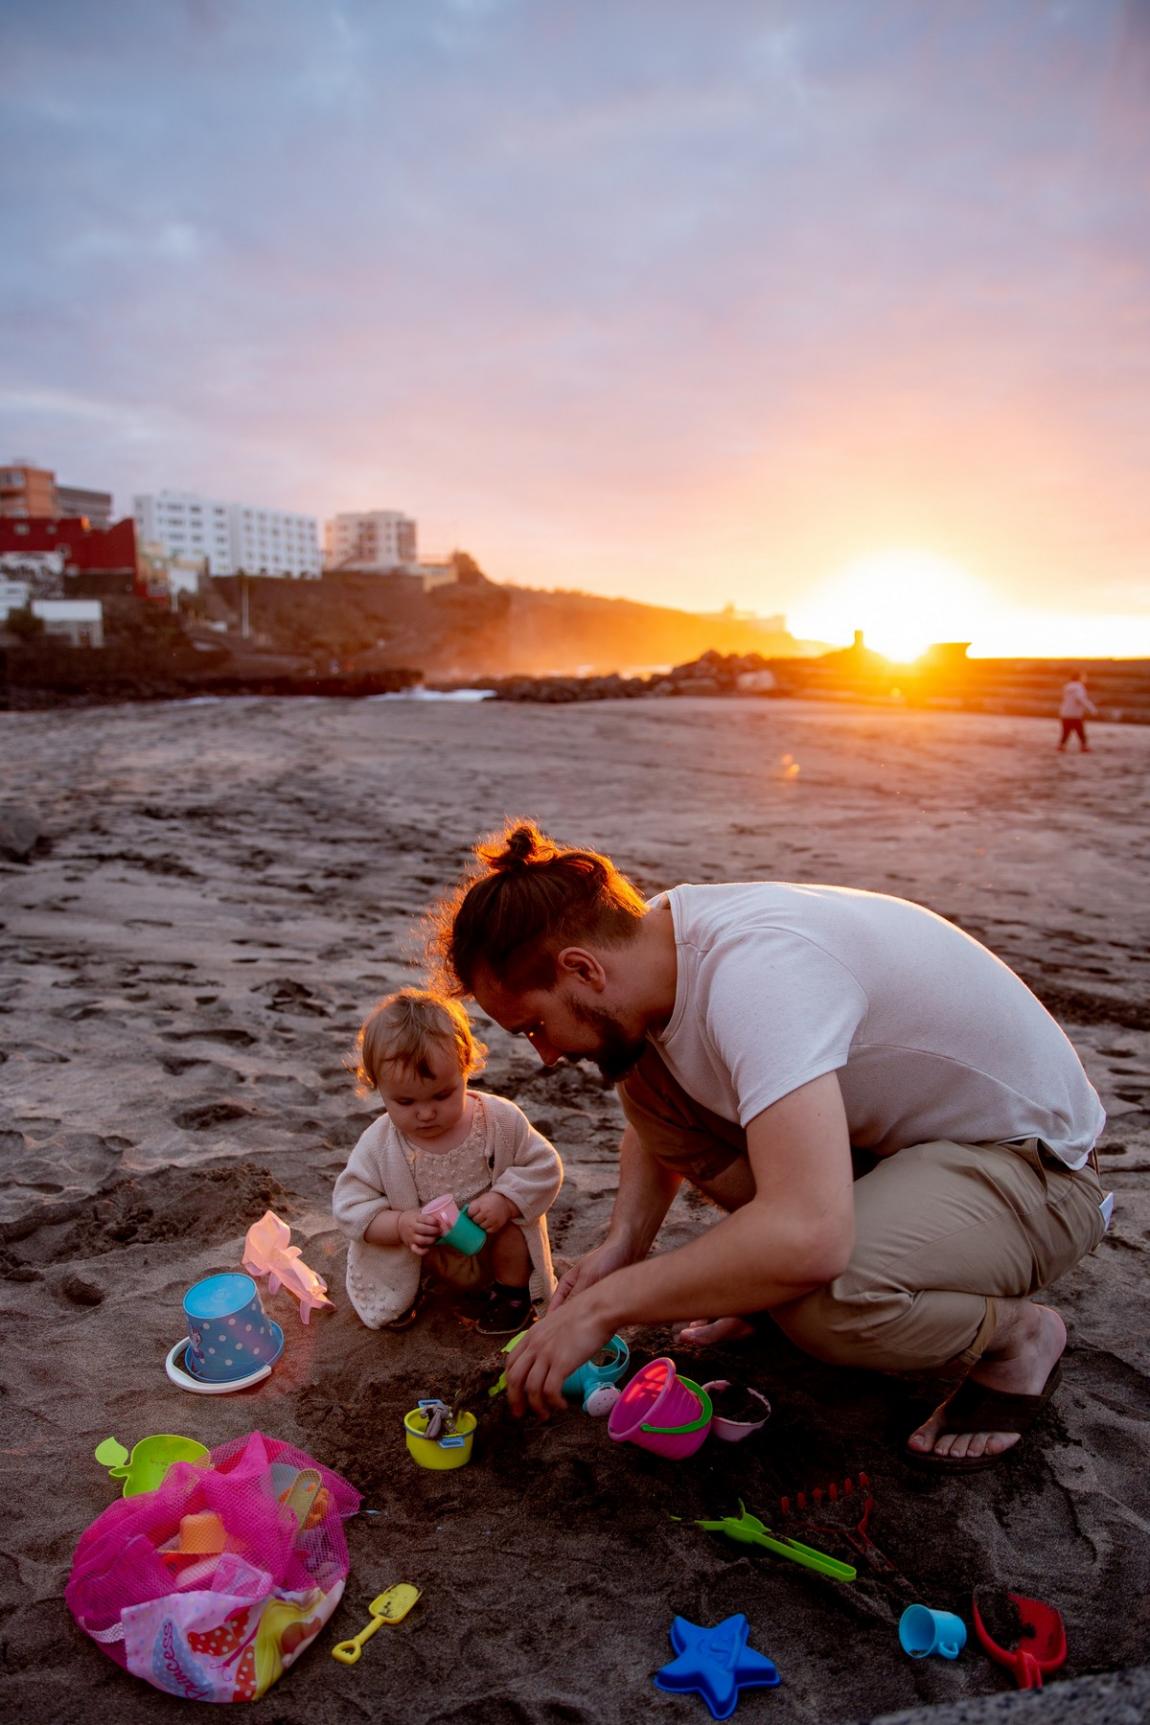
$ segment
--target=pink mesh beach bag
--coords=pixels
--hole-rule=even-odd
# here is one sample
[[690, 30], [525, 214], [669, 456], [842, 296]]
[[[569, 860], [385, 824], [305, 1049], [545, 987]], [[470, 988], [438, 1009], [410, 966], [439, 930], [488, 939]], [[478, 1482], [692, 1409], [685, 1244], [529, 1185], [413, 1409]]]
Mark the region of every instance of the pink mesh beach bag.
[[343, 1479], [298, 1449], [256, 1432], [220, 1445], [204, 1464], [176, 1463], [157, 1490], [115, 1502], [81, 1535], [65, 1597], [79, 1625], [114, 1661], [163, 1691], [190, 1699], [220, 1702], [258, 1700], [323, 1628], [340, 1600], [349, 1569], [342, 1520], [357, 1512], [361, 1496]]

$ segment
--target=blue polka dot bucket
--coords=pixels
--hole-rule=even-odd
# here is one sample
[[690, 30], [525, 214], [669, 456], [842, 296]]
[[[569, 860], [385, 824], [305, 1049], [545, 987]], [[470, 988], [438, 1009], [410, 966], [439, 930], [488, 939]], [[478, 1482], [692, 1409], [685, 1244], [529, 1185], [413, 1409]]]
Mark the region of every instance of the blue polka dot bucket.
[[182, 1302], [189, 1336], [183, 1359], [186, 1370], [200, 1381], [220, 1383], [246, 1378], [272, 1362], [280, 1350], [275, 1325], [264, 1315], [257, 1286], [249, 1275], [238, 1273], [221, 1273], [193, 1285]]

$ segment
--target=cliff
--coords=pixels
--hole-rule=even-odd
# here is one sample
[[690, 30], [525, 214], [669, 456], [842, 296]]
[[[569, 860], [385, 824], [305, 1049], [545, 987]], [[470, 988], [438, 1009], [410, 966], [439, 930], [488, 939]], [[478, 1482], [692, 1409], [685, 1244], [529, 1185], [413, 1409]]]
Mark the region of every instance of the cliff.
[[[455, 680], [511, 675], [598, 674], [637, 667], [648, 668], [699, 655], [709, 648], [784, 656], [808, 650], [772, 622], [725, 613], [712, 616], [575, 592], [551, 592], [494, 583], [470, 564], [468, 578], [424, 592], [417, 579], [401, 575], [331, 572], [315, 583], [247, 579], [248, 621], [254, 637], [269, 649], [335, 659], [348, 668], [367, 671], [398, 665], [419, 665], [430, 679]], [[219, 614], [237, 629], [243, 596], [237, 577], [210, 583]]]

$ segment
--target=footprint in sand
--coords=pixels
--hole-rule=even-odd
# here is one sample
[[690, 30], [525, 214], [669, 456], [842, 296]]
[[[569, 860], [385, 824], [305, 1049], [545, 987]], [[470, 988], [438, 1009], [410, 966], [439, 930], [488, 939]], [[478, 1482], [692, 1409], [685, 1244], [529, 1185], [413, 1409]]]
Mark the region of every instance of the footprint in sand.
[[211, 1100], [181, 1110], [172, 1116], [176, 1125], [191, 1131], [207, 1131], [219, 1125], [259, 1117], [261, 1112], [250, 1104], [220, 1100]]
[[215, 1028], [190, 1026], [180, 1031], [167, 1031], [161, 1033], [161, 1040], [184, 1043], [195, 1040], [220, 1042], [226, 1045], [244, 1048], [252, 1046], [258, 1039], [254, 1034], [239, 1027], [223, 1027]]

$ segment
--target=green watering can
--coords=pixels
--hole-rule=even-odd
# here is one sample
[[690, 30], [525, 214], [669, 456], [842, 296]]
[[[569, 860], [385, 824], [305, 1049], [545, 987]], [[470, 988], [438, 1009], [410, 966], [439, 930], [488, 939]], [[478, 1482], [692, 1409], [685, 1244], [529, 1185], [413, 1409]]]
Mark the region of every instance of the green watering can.
[[209, 1449], [198, 1441], [174, 1434], [155, 1434], [137, 1441], [130, 1454], [113, 1436], [103, 1440], [94, 1451], [95, 1459], [108, 1470], [111, 1478], [124, 1480], [122, 1495], [126, 1498], [152, 1491], [159, 1487], [171, 1467], [181, 1461], [203, 1466], [210, 1453]]

